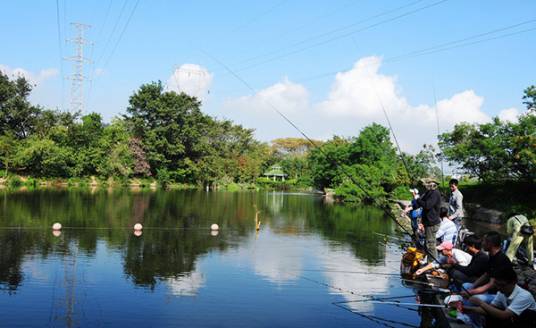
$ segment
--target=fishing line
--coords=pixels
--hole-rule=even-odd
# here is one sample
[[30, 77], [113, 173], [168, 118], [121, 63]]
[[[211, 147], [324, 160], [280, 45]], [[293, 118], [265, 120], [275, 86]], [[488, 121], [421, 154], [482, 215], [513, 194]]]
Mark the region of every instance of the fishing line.
[[400, 156], [399, 156], [403, 164], [408, 175], [408, 177], [411, 181], [409, 182], [411, 182], [415, 181], [409, 170], [408, 165], [405, 159], [397, 138], [386, 110], [376, 89], [373, 82], [373, 87], [377, 98], [384, 115], [387, 121], [390, 130], [392, 134], [398, 150]]
[[[295, 124], [272, 104], [271, 102], [264, 98], [264, 102], [269, 105], [272, 109], [301, 134], [310, 144], [327, 158], [330, 158], [327, 153], [310, 138]], [[229, 67], [218, 59], [204, 51], [201, 52], [222, 66], [232, 75], [254, 93], [257, 91], [252, 86]], [[386, 203], [382, 207], [386, 212], [388, 217], [390, 217], [399, 228], [410, 237], [417, 244], [419, 244], [417, 238], [404, 227], [397, 219], [392, 211]], [[353, 176], [344, 169], [344, 164], [336, 167], [340, 168], [340, 172], [344, 175], [359, 189], [369, 198], [373, 199], [368, 191], [355, 180]], [[426, 248], [423, 249], [429, 258], [437, 263], [439, 263], [438, 259]], [[468, 294], [471, 295], [466, 288], [461, 285], [462, 290]], [[332, 159], [333, 164], [338, 164], [336, 160]], [[449, 268], [447, 272], [452, 271]], [[455, 280], [457, 278], [451, 277]]]
[[[435, 113], [436, 117], [437, 133], [437, 138], [438, 148], [439, 146], [440, 126], [439, 121], [436, 92], [435, 85], [433, 85], [433, 90]], [[442, 154], [440, 158], [441, 172], [441, 181], [443, 187], [444, 185], [444, 170], [443, 161], [443, 157]]]
[[301, 270], [301, 272], [322, 272], [339, 273], [356, 274], [373, 275], [394, 276], [400, 277], [400, 274], [392, 273], [379, 272], [359, 271], [353, 271], [337, 270], [333, 270], [307, 269], [303, 269], [305, 270]]
[[[278, 114], [301, 134], [312, 146], [323, 154], [326, 158], [330, 158], [326, 152], [320, 147], [310, 138], [295, 124], [273, 105], [272, 103], [265, 99], [264, 101]], [[225, 69], [254, 93], [257, 91], [246, 81], [238, 75], [225, 64], [218, 59], [202, 50], [204, 54], [224, 67]], [[357, 187], [368, 197], [372, 199], [370, 193], [356, 181], [352, 175], [345, 170], [343, 165], [340, 165], [340, 172], [352, 181], [353, 184]], [[406, 234], [412, 238], [412, 240], [416, 241], [416, 238], [405, 228], [403, 226], [394, 216], [390, 211], [386, 212], [391, 214], [390, 216], [394, 221]], [[338, 164], [336, 160], [332, 159], [333, 164]], [[434, 256], [430, 254], [432, 259], [437, 261]]]
[[380, 325], [391, 328], [398, 328], [389, 324], [390, 323], [391, 323], [414, 328], [418, 328], [418, 326], [413, 325], [398, 321], [381, 318], [376, 316], [368, 315], [364, 314], [347, 307], [340, 304], [332, 303], [333, 305], [352, 313], [360, 316]]
[[416, 303], [399, 302], [391, 301], [384, 301], [372, 300], [368, 300], [365, 302], [376, 304], [395, 305], [399, 306], [400, 305], [410, 306], [419, 307], [439, 308], [445, 308], [445, 306], [443, 305], [436, 304]]

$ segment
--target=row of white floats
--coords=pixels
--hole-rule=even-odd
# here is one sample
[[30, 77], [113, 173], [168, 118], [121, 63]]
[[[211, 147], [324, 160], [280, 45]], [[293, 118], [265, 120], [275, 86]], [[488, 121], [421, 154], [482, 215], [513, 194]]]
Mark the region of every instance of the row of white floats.
[[[52, 225], [52, 229], [55, 236], [60, 236], [62, 227], [61, 223], [57, 222]], [[143, 226], [141, 223], [137, 223], [133, 226], [134, 234], [134, 235], [139, 236], [141, 236], [143, 228]], [[219, 225], [214, 223], [210, 226], [211, 234], [214, 236], [216, 236], [219, 230]]]

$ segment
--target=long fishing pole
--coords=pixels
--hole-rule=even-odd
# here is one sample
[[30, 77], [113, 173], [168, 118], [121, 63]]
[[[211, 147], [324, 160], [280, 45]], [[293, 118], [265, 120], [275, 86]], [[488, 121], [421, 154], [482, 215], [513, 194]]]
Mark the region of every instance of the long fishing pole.
[[[295, 124], [269, 101], [265, 99], [265, 103], [269, 105], [272, 109], [294, 128], [316, 149], [323, 154], [327, 158], [331, 157]], [[222, 66], [232, 75], [254, 93], [257, 91], [246, 81], [242, 78], [223, 62], [203, 50], [202, 53], [204, 54]], [[340, 172], [344, 175], [359, 189], [369, 198], [373, 199], [370, 193], [362, 186], [355, 179], [350, 173], [345, 170], [343, 165], [340, 165], [336, 168], [340, 169]], [[401, 230], [409, 236], [417, 243], [417, 238], [404, 227], [397, 219], [389, 208], [385, 208], [387, 214]], [[426, 248], [424, 248], [425, 253], [435, 262], [439, 263], [438, 259]], [[331, 159], [334, 164], [339, 164], [335, 159]], [[469, 294], [471, 294], [461, 285], [462, 289]]]
[[386, 327], [392, 328], [396, 328], [396, 327], [389, 324], [389, 323], [401, 325], [406, 327], [417, 328], [419, 327], [414, 325], [413, 325], [403, 322], [382, 318], [376, 316], [368, 315], [361, 313], [343, 305], [338, 303], [332, 303], [332, 305], [336, 306], [349, 312], [360, 316], [373, 322]]
[[375, 88], [375, 92], [378, 99], [378, 101], [386, 119], [394, 140], [396, 144], [399, 154], [399, 156], [404, 166], [409, 179], [411, 184], [414, 180], [412, 174], [411, 174], [407, 163], [405, 159], [397, 138], [386, 110], [381, 99]]
[[[434, 103], [436, 120], [437, 132], [437, 140], [439, 146], [440, 127], [438, 111], [436, 93], [435, 86], [434, 84], [433, 89]], [[445, 183], [444, 180], [444, 170], [443, 161], [443, 157], [441, 154], [440, 158], [441, 172], [441, 183], [443, 187]]]
[[439, 308], [445, 308], [445, 306], [443, 305], [436, 304], [416, 303], [397, 302], [391, 301], [390, 301], [370, 300], [365, 302], [376, 304], [396, 305], [412, 306], [419, 307]]

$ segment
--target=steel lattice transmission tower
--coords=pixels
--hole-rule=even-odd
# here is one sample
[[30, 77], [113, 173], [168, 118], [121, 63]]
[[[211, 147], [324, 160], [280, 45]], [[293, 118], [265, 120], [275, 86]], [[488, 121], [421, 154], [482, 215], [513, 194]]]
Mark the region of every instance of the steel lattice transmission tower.
[[70, 109], [71, 113], [84, 113], [84, 81], [89, 79], [84, 74], [84, 63], [92, 63], [89, 59], [84, 57], [84, 45], [90, 44], [84, 37], [84, 32], [92, 26], [76, 22], [71, 24], [77, 31], [76, 37], [65, 41], [75, 44], [76, 48], [76, 53], [74, 56], [66, 58], [65, 59], [73, 62], [73, 72], [67, 79], [71, 80], [70, 105]]

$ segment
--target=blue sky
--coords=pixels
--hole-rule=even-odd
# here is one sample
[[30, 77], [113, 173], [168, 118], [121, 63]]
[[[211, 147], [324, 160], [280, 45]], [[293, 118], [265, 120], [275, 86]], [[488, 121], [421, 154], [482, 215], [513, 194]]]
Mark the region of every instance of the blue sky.
[[[192, 1], [130, 0], [96, 1], [48, 0], [44, 1], [7, 1], [2, 3], [0, 38], [4, 50], [0, 52], [0, 68], [7, 73], [21, 72], [31, 77], [37, 85], [32, 100], [47, 107], [68, 109], [70, 81], [62, 81], [62, 76], [71, 73], [71, 63], [59, 59], [74, 54], [72, 45], [57, 40], [73, 37], [75, 31], [68, 23], [76, 21], [92, 25], [86, 36], [94, 45], [85, 49], [95, 64], [87, 66], [86, 74], [93, 77], [92, 87], [87, 84], [86, 109], [101, 113], [106, 120], [125, 112], [129, 96], [143, 83], [159, 80], [175, 89], [194, 93], [203, 99], [204, 111], [214, 116], [228, 118], [257, 130], [257, 135], [261, 140], [297, 135], [296, 131], [268, 108], [273, 105], [288, 116], [314, 138], [327, 138], [334, 134], [355, 135], [359, 128], [373, 121], [385, 122], [380, 114], [380, 103], [387, 108], [405, 147], [412, 149], [425, 142], [432, 143], [434, 137], [431, 114], [434, 107], [434, 92], [438, 102], [441, 130], [447, 130], [462, 120], [482, 122], [498, 114], [510, 119], [524, 109], [521, 100], [523, 88], [536, 83], [536, 66], [533, 62], [536, 46], [536, 1], [465, 1], [461, 0], [355, 1], [342, 0], [322, 1], [283, 0], [263, 1]], [[535, 20], [501, 32], [470, 40], [495, 39], [420, 56], [413, 56], [397, 61], [388, 61], [393, 57], [517, 24]], [[229, 67], [259, 93], [254, 93], [213, 58]]]

